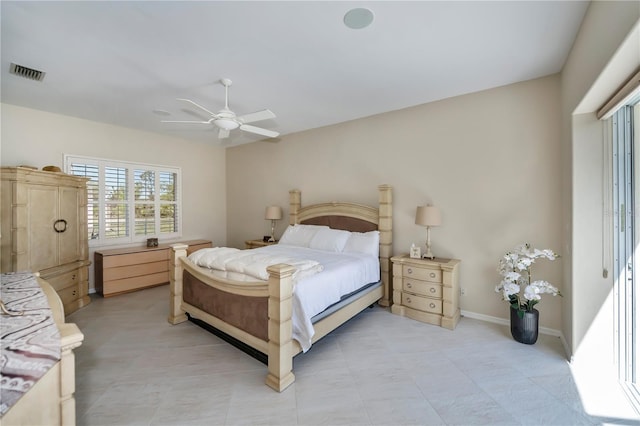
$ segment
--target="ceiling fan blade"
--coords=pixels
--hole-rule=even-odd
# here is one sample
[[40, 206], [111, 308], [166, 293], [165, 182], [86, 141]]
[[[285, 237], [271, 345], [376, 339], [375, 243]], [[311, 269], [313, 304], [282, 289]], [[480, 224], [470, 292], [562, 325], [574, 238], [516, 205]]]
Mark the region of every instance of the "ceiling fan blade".
[[210, 115], [212, 116], [216, 116], [216, 114], [210, 111], [204, 107], [198, 104], [191, 100], [182, 98], [177, 98], [177, 100], [187, 102], [206, 112]]
[[167, 120], [161, 120], [162, 123], [179, 123], [198, 124], [211, 124], [211, 123], [213, 119], [206, 121], [187, 121]]
[[279, 136], [279, 133], [277, 132], [261, 128], [249, 125], [244, 124], [240, 126], [241, 130], [273, 138]]
[[218, 138], [220, 139], [224, 139], [229, 137], [230, 131], [226, 129], [220, 129], [220, 130], [218, 134]]
[[274, 113], [267, 109], [255, 112], [247, 114], [237, 117], [237, 119], [244, 123], [248, 123], [265, 120], [267, 119], [271, 119], [276, 117]]

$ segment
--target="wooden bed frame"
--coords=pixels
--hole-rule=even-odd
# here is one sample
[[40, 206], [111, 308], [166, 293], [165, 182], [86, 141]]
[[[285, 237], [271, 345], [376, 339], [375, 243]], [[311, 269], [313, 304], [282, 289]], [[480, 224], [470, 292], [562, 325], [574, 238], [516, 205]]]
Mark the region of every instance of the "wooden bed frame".
[[[168, 320], [172, 325], [188, 320], [187, 313], [266, 355], [268, 359], [268, 372], [266, 384], [280, 393], [294, 382], [293, 357], [302, 351], [299, 343], [292, 339], [292, 299], [293, 289], [292, 276], [294, 268], [283, 263], [268, 267], [269, 277], [268, 282], [239, 282], [221, 278], [189, 261], [186, 256], [187, 245], [176, 244], [172, 246], [172, 257], [170, 261], [170, 311]], [[314, 324], [315, 334], [311, 342], [315, 342], [375, 302], [383, 306], [390, 306], [390, 260], [392, 240], [392, 186], [380, 184], [379, 189], [379, 204], [377, 208], [358, 204], [337, 202], [301, 206], [301, 193], [297, 190], [290, 191], [290, 224], [319, 223], [326, 218], [331, 222], [344, 217], [348, 221], [372, 224], [380, 233], [379, 253], [382, 285], [360, 297]], [[268, 339], [261, 339], [183, 300], [183, 278], [185, 271], [210, 288], [241, 298], [268, 298]], [[341, 229], [345, 229], [344, 225], [338, 225]], [[346, 229], [354, 231], [360, 229]]]

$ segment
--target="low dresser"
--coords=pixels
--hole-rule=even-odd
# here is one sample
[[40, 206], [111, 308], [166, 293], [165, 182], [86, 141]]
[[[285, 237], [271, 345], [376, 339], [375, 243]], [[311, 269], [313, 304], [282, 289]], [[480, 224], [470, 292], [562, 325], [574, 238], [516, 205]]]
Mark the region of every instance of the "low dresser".
[[96, 284], [96, 291], [105, 297], [133, 291], [168, 283], [169, 279], [169, 262], [171, 245], [178, 243], [188, 245], [187, 254], [202, 248], [209, 248], [213, 243], [209, 240], [191, 240], [193, 241], [174, 242], [151, 247], [142, 246], [96, 251], [94, 255]]

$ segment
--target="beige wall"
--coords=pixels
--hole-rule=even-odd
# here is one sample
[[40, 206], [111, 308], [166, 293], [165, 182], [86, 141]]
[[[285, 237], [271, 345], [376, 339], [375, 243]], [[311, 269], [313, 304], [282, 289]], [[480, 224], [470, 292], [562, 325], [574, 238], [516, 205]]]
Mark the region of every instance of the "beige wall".
[[[245, 239], [256, 238], [268, 233], [269, 225], [263, 218], [265, 205], [278, 204], [288, 213], [288, 189], [301, 189], [303, 204], [326, 201], [353, 201], [369, 204], [377, 203], [377, 184], [387, 183], [394, 186], [394, 253], [407, 252], [411, 243], [424, 244], [426, 231], [414, 224], [415, 207], [430, 202], [442, 209], [443, 225], [432, 232], [433, 251], [438, 256], [462, 259], [460, 279], [466, 295], [461, 298], [461, 309], [475, 315], [506, 319], [509, 307], [493, 290], [499, 279], [496, 269], [499, 258], [516, 244], [527, 241], [538, 247], [561, 251], [560, 132], [559, 76], [555, 75], [318, 129], [285, 136], [277, 143], [264, 142], [230, 148], [227, 153], [227, 195], [229, 244], [240, 247]], [[540, 304], [541, 326], [558, 330], [561, 326], [561, 301], [549, 297]], [[561, 286], [561, 262], [549, 262], [534, 269], [535, 278], [548, 280]], [[279, 225], [277, 235], [281, 234], [286, 224], [284, 219]]]
[[563, 229], [564, 278], [567, 295], [564, 301], [563, 331], [575, 360], [583, 355], [602, 367], [611, 366], [614, 359], [613, 308], [611, 293], [613, 285], [613, 272], [610, 267], [608, 278], [603, 278], [603, 268], [610, 266], [611, 259], [603, 259], [602, 249], [603, 123], [597, 120], [594, 112], [640, 65], [640, 2], [611, 2], [597, 1], [591, 3], [562, 73]]
[[[184, 213], [183, 238], [209, 238], [220, 244], [226, 243], [225, 166], [225, 150], [214, 144], [209, 145], [60, 115], [10, 105], [1, 104], [1, 130], [0, 161], [1, 166], [31, 165], [39, 167], [50, 165], [63, 166], [63, 154], [69, 154], [181, 167], [183, 180], [182, 191]], [[91, 267], [90, 287], [93, 288], [93, 272]], [[92, 258], [94, 250], [90, 250]]]

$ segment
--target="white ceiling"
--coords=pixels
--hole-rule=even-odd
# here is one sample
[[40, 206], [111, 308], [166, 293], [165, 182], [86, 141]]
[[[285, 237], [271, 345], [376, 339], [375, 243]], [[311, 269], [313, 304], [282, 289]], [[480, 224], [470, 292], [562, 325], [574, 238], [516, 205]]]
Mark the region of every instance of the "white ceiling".
[[[175, 98], [189, 98], [215, 112], [224, 107], [224, 90], [218, 79], [228, 78], [234, 82], [229, 92], [229, 107], [240, 115], [269, 107], [278, 117], [251, 124], [288, 134], [552, 74], [561, 70], [589, 3], [580, 1], [443, 1], [359, 1], [244, 2], [182, 1], [96, 2], [89, 1], [31, 2], [2, 0], [1, 6], [1, 102], [210, 143], [220, 143], [213, 125], [166, 124], [154, 110], [170, 111], [173, 120], [198, 120], [206, 117]], [[358, 30], [346, 28], [342, 16], [353, 7], [368, 7], [376, 15], [371, 26]], [[41, 83], [9, 74], [10, 62], [47, 72]], [[261, 139], [236, 129], [224, 143], [235, 145]]]

